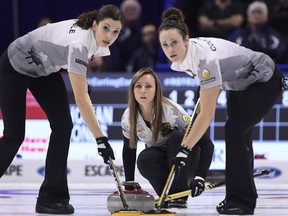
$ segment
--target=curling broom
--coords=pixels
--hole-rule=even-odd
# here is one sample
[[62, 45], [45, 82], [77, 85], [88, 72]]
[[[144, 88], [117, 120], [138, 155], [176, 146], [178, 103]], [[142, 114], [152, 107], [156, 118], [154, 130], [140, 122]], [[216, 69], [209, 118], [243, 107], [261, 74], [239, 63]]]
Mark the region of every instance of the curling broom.
[[119, 211], [115, 212], [112, 213], [112, 216], [141, 216], [143, 212], [135, 210], [130, 210], [129, 207], [124, 191], [118, 175], [113, 161], [110, 156], [108, 162], [108, 163], [110, 170], [111, 174], [113, 175], [114, 179], [115, 180], [119, 195], [123, 205], [124, 209]]
[[[172, 194], [166, 196], [165, 201], [167, 201], [180, 198], [183, 197], [191, 195], [191, 190], [188, 190], [184, 191]], [[216, 182], [205, 186], [205, 190], [207, 190], [211, 189], [225, 185], [225, 180], [221, 180], [223, 181]], [[253, 178], [258, 177], [263, 175], [267, 175], [269, 174], [269, 170], [266, 169], [259, 172], [254, 173]], [[159, 198], [158, 198], [154, 200], [156, 201], [154, 202], [159, 202]]]

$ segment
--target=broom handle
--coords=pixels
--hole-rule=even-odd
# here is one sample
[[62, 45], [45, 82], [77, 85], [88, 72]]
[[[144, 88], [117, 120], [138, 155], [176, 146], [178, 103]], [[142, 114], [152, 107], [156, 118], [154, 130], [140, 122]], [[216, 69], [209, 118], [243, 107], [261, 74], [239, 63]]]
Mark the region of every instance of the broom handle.
[[[192, 189], [188, 190], [172, 194], [166, 196], [165, 201], [167, 201], [180, 198], [183, 197], [191, 195], [191, 190]], [[225, 180], [221, 180], [223, 181], [216, 182], [205, 186], [205, 190], [207, 190], [211, 189], [225, 185]], [[258, 177], [263, 175], [267, 175], [269, 174], [269, 170], [266, 169], [256, 173], [254, 173], [253, 178]], [[159, 198], [158, 198], [155, 200], [156, 204], [159, 200]]]
[[128, 210], [129, 206], [123, 189], [122, 185], [116, 170], [113, 160], [112, 160], [110, 156], [108, 162], [108, 163], [110, 170], [111, 173], [114, 178], [114, 180], [115, 180], [119, 195], [122, 202], [123, 206], [125, 210]]
[[[167, 193], [170, 189], [172, 185], [173, 181], [175, 177], [175, 164], [172, 165], [172, 166], [169, 174], [165, 185], [162, 191], [162, 193], [160, 197], [159, 198], [158, 202], [156, 202], [156, 207], [159, 211], [163, 206], [167, 196]], [[194, 109], [190, 122], [186, 130], [183, 138], [181, 144], [182, 144], [188, 135], [192, 127], [193, 123], [196, 118], [197, 115], [200, 111], [200, 98], [198, 98], [197, 102]]]

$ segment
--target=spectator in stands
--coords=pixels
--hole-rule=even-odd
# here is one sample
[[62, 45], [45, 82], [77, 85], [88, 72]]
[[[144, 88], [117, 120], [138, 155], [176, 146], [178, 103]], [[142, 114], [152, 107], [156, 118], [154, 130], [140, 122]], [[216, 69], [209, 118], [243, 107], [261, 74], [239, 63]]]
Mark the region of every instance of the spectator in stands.
[[278, 31], [269, 26], [268, 21], [268, 9], [267, 5], [263, 2], [259, 1], [255, 1], [250, 3], [247, 10], [247, 25], [243, 28], [237, 28], [228, 38], [228, 40], [235, 42], [241, 45], [251, 49], [257, 51], [263, 52], [269, 55], [275, 62], [279, 63], [283, 62], [286, 49], [286, 44], [282, 37]]
[[104, 70], [103, 71], [104, 63], [104, 57], [102, 56], [96, 56], [92, 58], [91, 61], [90, 60], [87, 67], [87, 71], [90, 72], [103, 72]]
[[[269, 22], [270, 26], [274, 28], [279, 31], [286, 41], [287, 43], [288, 39], [288, 24], [287, 26], [288, 20], [288, 0], [267, 0], [265, 1], [268, 7], [269, 11]], [[282, 63], [288, 63], [288, 50], [287, 48], [286, 53], [284, 59]]]
[[214, 37], [218, 37], [226, 39], [229, 34], [237, 27], [241, 27], [244, 21], [243, 8], [241, 2], [230, 0], [215, 0], [211, 1], [207, 1], [201, 8], [199, 12], [199, 18], [198, 16], [200, 35], [203, 36], [210, 37], [210, 36]]
[[148, 67], [154, 69], [156, 65], [157, 61], [158, 53], [158, 42], [156, 30], [156, 26], [152, 24], [147, 24], [143, 26], [142, 31], [142, 46], [134, 52], [131, 56], [127, 66], [126, 69], [127, 72], [135, 72], [141, 68]]
[[138, 0], [125, 0], [120, 4], [120, 9], [123, 14], [124, 20], [124, 26], [122, 30], [121, 34], [115, 43], [110, 48], [112, 53], [111, 57], [105, 57], [107, 60], [105, 66], [106, 71], [126, 71], [126, 66], [131, 56], [142, 43], [141, 29], [140, 20], [142, 11], [142, 7]]
[[51, 23], [52, 23], [52, 19], [49, 17], [45, 17], [41, 18], [38, 22], [37, 27], [45, 26], [46, 24]]
[[283, 35], [287, 38], [288, 38], [288, 0], [267, 0], [265, 1], [268, 7], [269, 11], [269, 22], [271, 26], [277, 30]]

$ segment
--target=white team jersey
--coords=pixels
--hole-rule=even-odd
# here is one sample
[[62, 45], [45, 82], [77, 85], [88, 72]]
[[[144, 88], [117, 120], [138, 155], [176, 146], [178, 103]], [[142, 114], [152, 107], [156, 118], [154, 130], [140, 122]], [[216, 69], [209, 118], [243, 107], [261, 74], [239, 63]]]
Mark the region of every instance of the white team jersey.
[[110, 55], [110, 52], [108, 48], [97, 47], [95, 39], [93, 35], [93, 31], [91, 28], [87, 30], [82, 29], [76, 25], [76, 19], [72, 20], [68, 20], [60, 22], [48, 24], [42, 27], [36, 29], [17, 39], [11, 43], [8, 49], [8, 55], [10, 62], [15, 70], [22, 74], [33, 77], [37, 77], [46, 76], [54, 72], [58, 72], [61, 68], [81, 75], [86, 75], [88, 60], [93, 56], [103, 56]]
[[[166, 145], [168, 139], [172, 131], [173, 130], [177, 129], [181, 131], [186, 131], [186, 128], [190, 120], [190, 117], [184, 109], [178, 104], [170, 100], [174, 106], [163, 102], [163, 113], [162, 120], [163, 128], [159, 135], [157, 142], [153, 143], [152, 133], [151, 129], [147, 126], [140, 113], [137, 114], [137, 120], [136, 127], [137, 137], [149, 147], [154, 146], [161, 146]], [[123, 113], [121, 122], [123, 135], [130, 140], [130, 136], [129, 132], [130, 130], [129, 117], [129, 107]]]
[[272, 77], [275, 65], [272, 59], [267, 55], [259, 52], [255, 52], [249, 49], [232, 42], [216, 38], [192, 38], [189, 42], [189, 47], [184, 61], [180, 63], [172, 63], [171, 67], [173, 70], [185, 72], [199, 81], [199, 84], [202, 89], [210, 88], [221, 84], [222, 89], [239, 91], [237, 90], [245, 90], [250, 85], [256, 82], [266, 82]]

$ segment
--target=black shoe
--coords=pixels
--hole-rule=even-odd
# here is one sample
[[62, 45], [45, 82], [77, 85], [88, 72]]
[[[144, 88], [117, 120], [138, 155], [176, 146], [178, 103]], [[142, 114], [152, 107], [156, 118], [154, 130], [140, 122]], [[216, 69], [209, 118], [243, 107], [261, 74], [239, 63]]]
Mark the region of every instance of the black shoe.
[[74, 209], [72, 205], [68, 203], [62, 202], [55, 203], [51, 204], [45, 204], [37, 202], [35, 212], [36, 210], [36, 213], [54, 214], [72, 214], [74, 213]]
[[179, 198], [177, 199], [171, 200], [167, 203], [167, 205], [168, 203], [167, 208], [187, 208], [187, 199], [185, 198]]
[[223, 200], [223, 201], [219, 203], [216, 207], [216, 209], [219, 214], [232, 215], [253, 215], [254, 213], [254, 208], [250, 208], [246, 207], [241, 204], [233, 202], [234, 201], [229, 201]]

